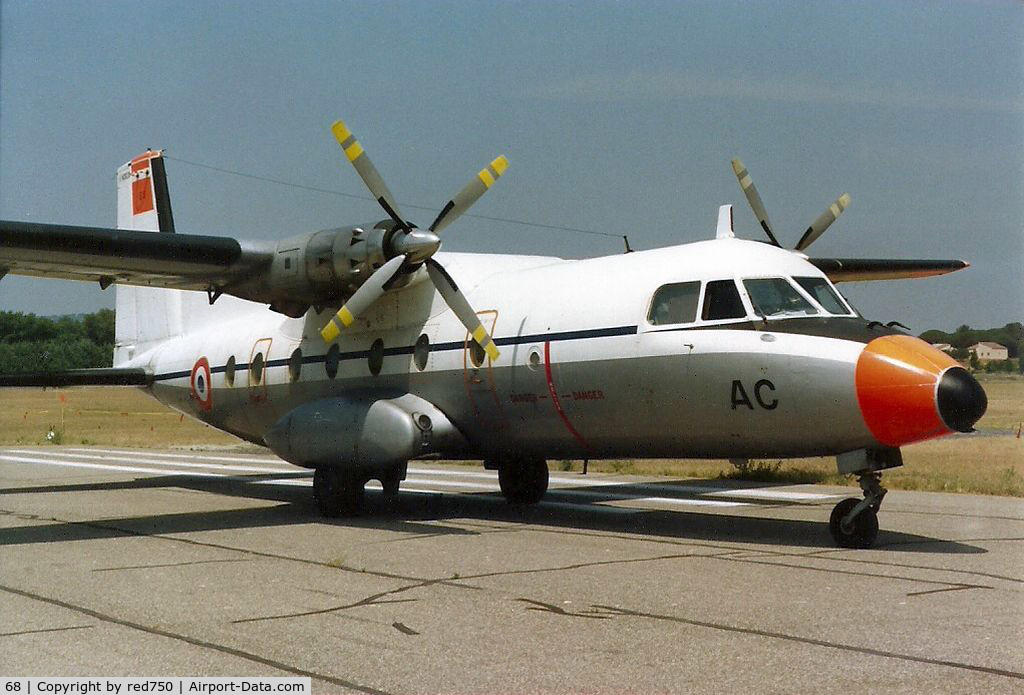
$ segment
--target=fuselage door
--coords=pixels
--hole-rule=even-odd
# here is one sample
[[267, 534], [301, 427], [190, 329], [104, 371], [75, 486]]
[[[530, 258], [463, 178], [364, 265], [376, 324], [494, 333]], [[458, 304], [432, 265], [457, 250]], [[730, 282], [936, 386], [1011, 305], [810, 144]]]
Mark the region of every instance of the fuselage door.
[[[496, 387], [492, 362], [481, 347], [467, 332], [465, 338], [463, 355], [464, 381], [465, 390], [473, 411], [483, 427], [505, 427], [505, 416]], [[480, 321], [490, 335], [494, 335], [498, 314], [497, 310], [477, 311]]]

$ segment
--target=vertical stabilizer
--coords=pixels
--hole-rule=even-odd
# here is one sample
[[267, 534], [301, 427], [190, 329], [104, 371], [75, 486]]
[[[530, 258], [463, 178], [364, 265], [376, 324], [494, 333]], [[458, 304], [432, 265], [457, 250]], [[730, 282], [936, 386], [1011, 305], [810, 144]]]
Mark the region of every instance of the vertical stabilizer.
[[[182, 334], [182, 291], [118, 285], [116, 291], [116, 316], [114, 366], [120, 366], [162, 341]], [[174, 226], [162, 152], [149, 150], [119, 168], [117, 172], [117, 228], [125, 230], [174, 233]]]

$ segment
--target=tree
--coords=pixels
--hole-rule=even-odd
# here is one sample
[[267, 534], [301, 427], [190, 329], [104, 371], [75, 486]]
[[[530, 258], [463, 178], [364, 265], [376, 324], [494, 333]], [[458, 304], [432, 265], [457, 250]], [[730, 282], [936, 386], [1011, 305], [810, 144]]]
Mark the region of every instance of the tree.
[[980, 361], [975, 351], [971, 351], [970, 356], [969, 364], [972, 371], [980, 370]]
[[95, 344], [104, 346], [108, 345], [113, 346], [115, 339], [115, 314], [113, 310], [109, 309], [103, 309], [95, 313], [84, 316], [82, 323], [86, 337]]

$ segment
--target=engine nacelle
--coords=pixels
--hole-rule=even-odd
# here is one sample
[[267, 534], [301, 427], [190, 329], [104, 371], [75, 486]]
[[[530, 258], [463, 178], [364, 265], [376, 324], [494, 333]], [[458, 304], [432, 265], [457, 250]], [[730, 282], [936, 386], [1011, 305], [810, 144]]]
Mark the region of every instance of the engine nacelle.
[[[271, 308], [294, 318], [301, 317], [310, 306], [339, 303], [348, 297], [378, 268], [399, 251], [391, 248], [394, 233], [392, 220], [385, 220], [375, 224], [331, 229], [291, 237], [278, 242], [269, 269], [251, 280], [223, 288], [230, 293], [251, 300], [270, 304]], [[391, 286], [401, 286], [401, 281]]]
[[298, 407], [281, 418], [264, 436], [264, 440], [272, 451], [284, 460], [303, 467], [340, 466], [374, 471], [397, 467], [416, 457], [435, 452], [453, 452], [468, 449], [466, 440], [442, 412], [426, 400], [410, 393], [397, 398], [382, 400], [369, 400], [342, 397], [321, 399]]

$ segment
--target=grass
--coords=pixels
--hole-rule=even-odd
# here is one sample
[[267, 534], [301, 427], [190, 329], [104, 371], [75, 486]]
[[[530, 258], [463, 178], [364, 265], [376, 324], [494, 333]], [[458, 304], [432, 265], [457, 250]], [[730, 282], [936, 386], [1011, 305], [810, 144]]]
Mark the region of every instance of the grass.
[[[165, 408], [140, 390], [81, 388], [62, 390], [0, 389], [0, 446], [61, 444], [73, 446], [104, 446], [142, 448], [229, 448], [239, 450], [262, 450]], [[949, 437], [903, 447], [904, 466], [885, 474], [885, 484], [889, 488], [973, 493], [1024, 497], [1024, 440], [1014, 436], [1024, 419], [1024, 377], [982, 374], [981, 378], [989, 398], [988, 412], [978, 424], [980, 435]], [[808, 483], [854, 485], [853, 479], [838, 475], [832, 457], [781, 461], [753, 461], [743, 472], [725, 461], [689, 460], [624, 460], [590, 461], [588, 471], [704, 479], [732, 479], [788, 484]], [[551, 461], [552, 470], [582, 472], [582, 461]], [[46, 436], [52, 429], [55, 435], [49, 443]]]

